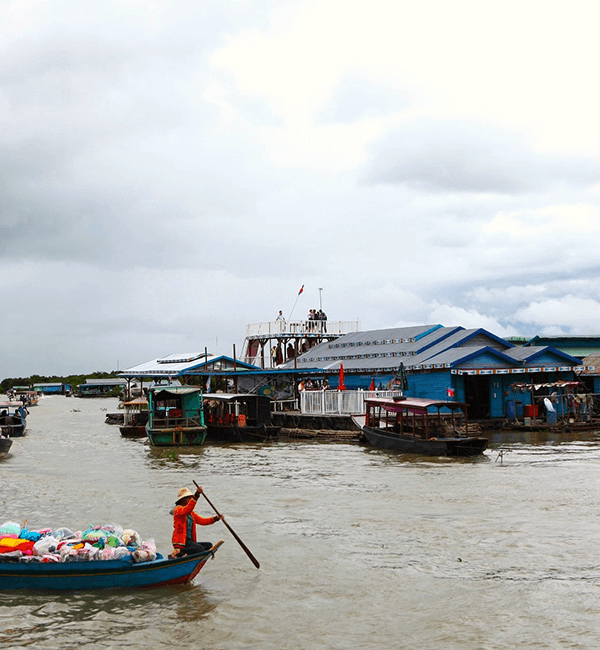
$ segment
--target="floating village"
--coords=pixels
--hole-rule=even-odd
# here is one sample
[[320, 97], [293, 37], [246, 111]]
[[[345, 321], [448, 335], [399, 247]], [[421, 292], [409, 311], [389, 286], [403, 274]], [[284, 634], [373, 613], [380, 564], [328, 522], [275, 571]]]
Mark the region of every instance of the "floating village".
[[[56, 382], [12, 387], [0, 405], [0, 457], [9, 457], [14, 439], [27, 435], [27, 416], [45, 395], [87, 399], [119, 395], [119, 408], [104, 415], [106, 424], [125, 438], [146, 439], [149, 446], [159, 448], [185, 448], [219, 444], [249, 443], [258, 445], [298, 440], [355, 443], [399, 454], [466, 458], [484, 455], [493, 433], [504, 430], [573, 432], [600, 428], [600, 337], [544, 337], [504, 339], [486, 330], [436, 324], [363, 331], [358, 321], [328, 321], [322, 311], [312, 310], [306, 320], [286, 321], [281, 314], [276, 320], [248, 325], [241, 354], [213, 355], [208, 349], [168, 354], [118, 372], [112, 379], [89, 379], [75, 387]], [[261, 565], [197, 484], [195, 493], [182, 487], [176, 503], [173, 553], [164, 558], [150, 540], [144, 542], [136, 531], [113, 525], [91, 526], [86, 532], [63, 529], [28, 530], [27, 525], [7, 520], [0, 528], [0, 587], [8, 589], [94, 589], [106, 587], [138, 587], [190, 583], [223, 542], [201, 548], [190, 536], [188, 517], [202, 494], [217, 516], [193, 520], [205, 525], [222, 520], [254, 565]], [[179, 548], [176, 544], [178, 516], [187, 535]]]
[[118, 426], [123, 437], [146, 437], [152, 446], [193, 446], [219, 442], [262, 442], [293, 438], [353, 441], [407, 453], [466, 456], [480, 454], [487, 448], [486, 432], [501, 430], [543, 430], [568, 431], [600, 427], [600, 336], [567, 336], [504, 339], [486, 330], [436, 324], [363, 331], [359, 321], [329, 321], [321, 310], [311, 310], [306, 320], [285, 321], [280, 311], [277, 320], [247, 325], [242, 352], [215, 356], [208, 349], [168, 354], [121, 371], [115, 379], [89, 379], [76, 388], [56, 382], [15, 388], [0, 406], [1, 454], [9, 453], [11, 439], [25, 434], [28, 409], [44, 394], [62, 394], [84, 398], [108, 396], [118, 389], [121, 399], [118, 412], [108, 413], [105, 422]]

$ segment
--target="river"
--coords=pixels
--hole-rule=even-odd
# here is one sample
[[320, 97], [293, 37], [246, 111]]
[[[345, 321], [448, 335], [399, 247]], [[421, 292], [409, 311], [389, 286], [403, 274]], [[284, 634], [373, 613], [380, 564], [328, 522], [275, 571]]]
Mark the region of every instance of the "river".
[[[229, 650], [252, 648], [266, 650], [371, 648], [376, 649], [506, 650], [516, 648], [600, 648], [600, 564], [598, 560], [600, 497], [600, 433], [548, 435], [496, 434], [490, 450], [477, 460], [411, 457], [350, 444], [323, 444], [311, 442], [210, 446], [189, 450], [151, 449], [145, 441], [122, 439], [116, 426], [104, 424], [105, 412], [116, 412], [116, 399], [43, 398], [30, 412], [27, 436], [15, 440], [11, 454], [0, 462], [1, 521], [28, 521], [29, 526], [86, 529], [88, 524], [116, 523], [137, 530], [144, 539], [154, 538], [161, 553], [169, 553], [172, 522], [169, 513], [179, 488], [197, 481], [262, 565], [258, 571], [222, 524], [199, 528], [199, 539], [226, 542], [191, 585], [136, 591], [33, 593], [3, 592], [0, 604], [0, 647], [41, 649], [162, 648]], [[206, 517], [213, 513], [202, 499], [196, 509]], [[500, 460], [497, 446], [508, 450]]]

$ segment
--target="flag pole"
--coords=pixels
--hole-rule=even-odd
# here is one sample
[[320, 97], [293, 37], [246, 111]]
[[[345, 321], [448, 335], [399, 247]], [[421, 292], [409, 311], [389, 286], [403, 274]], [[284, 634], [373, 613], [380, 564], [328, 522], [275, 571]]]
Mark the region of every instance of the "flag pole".
[[302, 294], [304, 289], [304, 285], [303, 284], [299, 291], [294, 304], [288, 318], [288, 324], [291, 320], [291, 317], [296, 306], [299, 298], [301, 294]]

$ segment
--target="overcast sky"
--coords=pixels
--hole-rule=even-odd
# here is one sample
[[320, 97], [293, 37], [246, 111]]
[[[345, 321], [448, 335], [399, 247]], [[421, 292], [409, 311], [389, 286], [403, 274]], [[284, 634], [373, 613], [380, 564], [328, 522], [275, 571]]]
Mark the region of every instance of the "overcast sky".
[[288, 317], [304, 284], [292, 317], [302, 318], [321, 301], [330, 320], [360, 320], [363, 329], [434, 323], [485, 328], [498, 335], [600, 334], [599, 216], [600, 206], [600, 94], [597, 90], [599, 49], [597, 2], [370, 0], [47, 0], [0, 0], [0, 287], [2, 296], [0, 377], [79, 373], [126, 368], [169, 353], [203, 351], [240, 354], [247, 323], [273, 320], [280, 308]]

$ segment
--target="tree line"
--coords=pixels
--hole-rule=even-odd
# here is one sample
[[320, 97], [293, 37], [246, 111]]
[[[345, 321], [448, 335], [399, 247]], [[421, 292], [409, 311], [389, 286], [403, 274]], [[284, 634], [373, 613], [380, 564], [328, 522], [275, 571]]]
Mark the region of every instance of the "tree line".
[[0, 388], [3, 393], [17, 386], [24, 386], [31, 387], [35, 384], [46, 383], [58, 383], [67, 384], [74, 387], [84, 383], [86, 379], [104, 379], [117, 378], [117, 371], [107, 372], [96, 371], [96, 372], [86, 374], [62, 376], [43, 376], [34, 374], [29, 377], [11, 378], [4, 378], [0, 384]]

